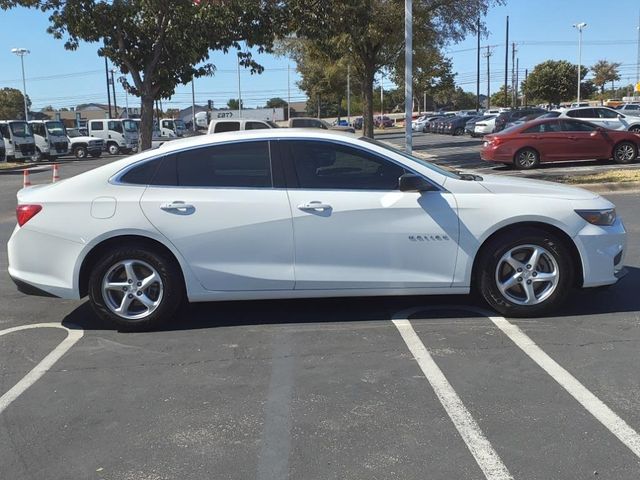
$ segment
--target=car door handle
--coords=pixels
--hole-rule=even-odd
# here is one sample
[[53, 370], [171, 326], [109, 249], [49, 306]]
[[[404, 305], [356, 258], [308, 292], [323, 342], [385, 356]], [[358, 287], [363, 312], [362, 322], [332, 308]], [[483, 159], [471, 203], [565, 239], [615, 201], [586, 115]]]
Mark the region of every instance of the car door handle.
[[577, 137], [573, 136], [568, 136], [567, 138], [571, 140], [577, 140]]
[[318, 201], [312, 201], [306, 203], [300, 204], [297, 208], [304, 211], [305, 210], [328, 210], [332, 209], [332, 206]]
[[185, 214], [192, 213], [195, 211], [195, 207], [191, 204], [186, 203], [181, 201], [176, 201], [160, 204], [160, 208], [165, 211], [180, 213]]

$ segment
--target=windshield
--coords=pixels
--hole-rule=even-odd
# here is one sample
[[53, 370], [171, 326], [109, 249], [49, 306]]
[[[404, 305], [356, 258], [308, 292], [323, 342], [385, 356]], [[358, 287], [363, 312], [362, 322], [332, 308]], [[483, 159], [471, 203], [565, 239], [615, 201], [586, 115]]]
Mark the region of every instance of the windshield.
[[30, 126], [25, 122], [10, 122], [10, 126], [13, 136], [18, 137], [27, 137], [32, 136], [32, 132]]
[[389, 151], [400, 155], [421, 165], [426, 167], [435, 172], [450, 178], [460, 179], [460, 177], [454, 170], [436, 165], [416, 156], [410, 155], [403, 151], [390, 146], [382, 142], [366, 137], [360, 137], [360, 140], [383, 148]]
[[56, 136], [64, 136], [65, 134], [65, 128], [63, 123], [59, 121], [49, 121], [51, 122], [46, 122], [46, 128], [49, 135]]
[[175, 120], [175, 125], [177, 129], [180, 129], [185, 130], [186, 128], [185, 123], [181, 120]]
[[137, 127], [135, 122], [131, 120], [123, 120], [122, 123], [124, 127], [125, 132], [136, 133], [137, 131]]

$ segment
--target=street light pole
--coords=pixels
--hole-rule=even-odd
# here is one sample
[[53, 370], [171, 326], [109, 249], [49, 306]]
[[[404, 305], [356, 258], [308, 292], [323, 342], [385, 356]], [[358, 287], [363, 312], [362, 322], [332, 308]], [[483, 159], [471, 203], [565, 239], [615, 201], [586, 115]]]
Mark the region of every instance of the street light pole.
[[412, 128], [411, 124], [412, 120], [413, 94], [413, 73], [412, 56], [413, 52], [412, 39], [413, 35], [412, 26], [412, 0], [405, 0], [405, 147], [408, 154], [412, 154]]
[[572, 25], [577, 29], [579, 33], [578, 50], [578, 78], [577, 99], [577, 103], [580, 104], [581, 94], [581, 55], [582, 33], [583, 29], [587, 27], [587, 24], [583, 22]]
[[29, 121], [28, 114], [27, 96], [26, 89], [26, 83], [24, 65], [24, 56], [30, 53], [30, 50], [23, 48], [14, 48], [10, 51], [20, 57], [21, 61], [22, 74], [23, 86], [23, 91], [24, 109], [25, 121]]

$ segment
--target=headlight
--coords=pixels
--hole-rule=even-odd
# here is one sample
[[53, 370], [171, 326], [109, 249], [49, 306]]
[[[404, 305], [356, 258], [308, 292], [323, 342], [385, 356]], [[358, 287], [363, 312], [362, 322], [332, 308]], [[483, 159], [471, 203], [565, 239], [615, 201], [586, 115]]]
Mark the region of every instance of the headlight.
[[610, 226], [615, 222], [616, 218], [616, 212], [615, 207], [614, 209], [596, 210], [576, 210], [574, 211], [590, 224], [601, 226]]

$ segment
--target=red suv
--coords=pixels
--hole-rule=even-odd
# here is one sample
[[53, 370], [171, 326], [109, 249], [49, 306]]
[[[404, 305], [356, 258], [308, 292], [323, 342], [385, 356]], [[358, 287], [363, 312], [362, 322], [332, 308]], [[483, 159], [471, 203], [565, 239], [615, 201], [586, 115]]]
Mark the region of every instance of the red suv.
[[394, 126], [394, 120], [387, 116], [381, 116], [379, 115], [375, 117], [374, 122], [374, 126], [377, 128], [381, 128], [381, 127], [385, 128]]

